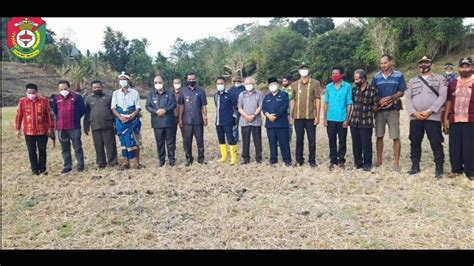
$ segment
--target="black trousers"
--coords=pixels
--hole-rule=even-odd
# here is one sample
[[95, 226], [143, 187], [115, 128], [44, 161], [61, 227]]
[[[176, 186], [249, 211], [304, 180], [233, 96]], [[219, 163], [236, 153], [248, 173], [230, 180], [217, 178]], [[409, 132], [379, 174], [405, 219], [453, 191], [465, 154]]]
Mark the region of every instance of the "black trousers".
[[167, 150], [169, 163], [174, 164], [175, 162], [175, 141], [176, 135], [173, 127], [169, 127], [167, 128], [154, 128], [154, 134], [157, 145], [157, 152], [159, 159], [161, 163], [164, 163], [166, 159], [165, 144], [166, 142], [166, 148]]
[[203, 125], [184, 125], [184, 136], [185, 136], [184, 140], [186, 159], [189, 162], [193, 162], [192, 149], [192, 143], [193, 135], [195, 138], [197, 143], [198, 151], [198, 162], [204, 162], [204, 129]]
[[[345, 163], [346, 146], [347, 128], [343, 128], [343, 122], [328, 121], [327, 132], [329, 140], [330, 156], [330, 164], [338, 164]], [[337, 139], [338, 140], [339, 147], [337, 147]]]
[[421, 158], [422, 151], [421, 146], [425, 131], [427, 136], [430, 143], [431, 148], [433, 152], [435, 164], [441, 167], [444, 163], [444, 155], [442, 143], [444, 142], [444, 138], [442, 134], [441, 123], [440, 121], [424, 120], [410, 120], [410, 131], [409, 136], [411, 148], [411, 153], [410, 157], [413, 165], [419, 165]]
[[262, 139], [261, 126], [241, 126], [242, 140], [243, 145], [242, 150], [242, 156], [245, 162], [248, 162], [250, 159], [250, 155], [249, 151], [250, 147], [250, 137], [252, 134], [253, 143], [254, 141], [255, 151], [255, 158], [257, 162], [261, 162], [262, 158]]
[[108, 164], [109, 166], [113, 166], [117, 164], [117, 150], [115, 132], [115, 128], [109, 128], [111, 129], [106, 129], [92, 130], [92, 134], [94, 146], [96, 153], [96, 162], [99, 167], [104, 167]]
[[351, 126], [350, 128], [352, 140], [353, 153], [354, 159], [354, 163], [357, 168], [366, 167], [372, 167], [372, 140], [373, 128], [369, 128], [353, 127]]
[[296, 161], [299, 165], [304, 163], [303, 151], [304, 149], [304, 134], [306, 130], [308, 144], [309, 142], [309, 158], [308, 162], [311, 164], [316, 164], [316, 127], [314, 124], [314, 119], [295, 119], [294, 124], [296, 136]]
[[48, 137], [45, 135], [35, 136], [25, 135], [25, 138], [29, 156], [30, 165], [33, 172], [42, 172], [46, 171], [47, 153], [46, 154]]
[[468, 177], [474, 177], [474, 122], [468, 122], [466, 123], [451, 123], [449, 131], [449, 148], [450, 160], [453, 173], [461, 173], [464, 171]]
[[232, 125], [226, 126], [220, 126], [216, 125], [217, 136], [218, 138], [219, 144], [226, 144], [226, 137], [227, 139], [227, 143], [230, 145], [236, 145], [236, 140], [233, 133], [233, 127]]
[[277, 163], [278, 161], [277, 143], [279, 143], [282, 158], [285, 163], [291, 163], [291, 156], [288, 133], [288, 128], [267, 128], [267, 134], [269, 142], [270, 152], [270, 163], [273, 164]]

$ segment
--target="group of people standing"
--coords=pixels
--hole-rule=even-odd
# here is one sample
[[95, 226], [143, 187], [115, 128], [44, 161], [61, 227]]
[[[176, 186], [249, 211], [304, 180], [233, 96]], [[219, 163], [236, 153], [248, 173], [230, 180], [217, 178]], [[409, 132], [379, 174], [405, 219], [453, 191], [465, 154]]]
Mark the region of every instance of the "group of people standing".
[[[331, 75], [332, 81], [325, 88], [324, 101], [321, 105], [321, 82], [309, 76], [310, 66], [304, 62], [298, 67], [299, 79], [292, 82], [292, 76], [282, 77], [281, 84], [275, 76], [268, 79], [269, 94], [265, 94], [256, 88], [256, 82], [253, 77], [234, 77], [232, 88], [226, 88], [226, 80], [223, 76], [216, 79], [213, 100], [216, 107], [215, 127], [221, 155], [220, 162], [227, 162], [230, 154], [230, 165], [238, 165], [237, 144], [242, 139], [242, 165], [250, 162], [250, 139], [254, 142], [256, 164], [262, 162], [262, 129], [264, 116], [270, 152], [270, 165], [278, 163], [278, 147], [283, 163], [288, 166], [308, 164], [316, 168], [316, 127], [322, 122], [327, 132], [329, 147], [329, 171], [337, 167], [345, 169], [346, 141], [349, 126], [351, 134], [355, 168], [372, 171], [372, 135], [375, 127], [376, 147], [376, 167], [383, 165], [384, 136], [387, 124], [389, 137], [393, 142], [393, 171], [400, 171], [400, 111], [403, 107], [401, 97], [405, 97], [407, 110], [410, 117], [410, 156], [412, 164], [409, 174], [420, 173], [421, 145], [425, 132], [433, 152], [435, 164], [435, 177], [442, 178], [444, 161], [442, 129], [449, 137], [449, 152], [451, 164], [451, 177], [464, 173], [471, 179], [474, 175], [474, 143], [468, 139], [474, 136], [474, 104], [472, 59], [468, 57], [460, 59], [458, 66], [459, 77], [453, 74], [453, 64], [446, 64], [444, 76], [432, 73], [432, 60], [425, 56], [416, 63], [419, 75], [406, 82], [403, 73], [393, 69], [393, 59], [389, 54], [380, 57], [381, 71], [377, 72], [369, 84], [366, 70], [358, 69], [353, 73], [354, 84], [344, 81], [344, 67], [333, 67]], [[55, 129], [60, 140], [64, 164], [63, 173], [72, 172], [71, 142], [74, 149], [78, 172], [84, 171], [84, 155], [81, 139], [81, 120], [83, 116], [84, 134], [92, 134], [98, 168], [119, 165], [115, 135], [119, 137], [122, 159], [121, 169], [145, 167], [140, 163], [141, 131], [141, 104], [139, 92], [133, 88], [130, 73], [122, 72], [118, 77], [120, 88], [111, 95], [104, 92], [102, 82], [98, 80], [90, 82], [93, 94], [84, 98], [71, 90], [69, 82], [64, 80], [58, 82], [58, 94], [50, 100], [39, 95], [36, 84], [26, 84], [26, 96], [20, 99], [16, 119], [16, 130], [19, 138], [23, 127], [33, 175], [46, 174], [46, 149], [48, 136], [52, 136]], [[207, 98], [205, 90], [199, 86], [196, 72], [188, 72], [185, 87], [179, 79], [173, 79], [173, 88], [167, 89], [161, 76], [154, 77], [154, 86], [147, 95], [145, 108], [151, 115], [151, 125], [154, 131], [160, 168], [166, 164], [175, 165], [176, 136], [179, 127], [182, 138], [187, 167], [193, 164], [192, 143], [196, 138], [198, 150], [197, 162], [205, 165], [204, 127], [208, 126]], [[293, 164], [290, 146], [294, 127], [296, 137], [295, 160]], [[308, 146], [308, 160], [303, 157], [305, 134]]]

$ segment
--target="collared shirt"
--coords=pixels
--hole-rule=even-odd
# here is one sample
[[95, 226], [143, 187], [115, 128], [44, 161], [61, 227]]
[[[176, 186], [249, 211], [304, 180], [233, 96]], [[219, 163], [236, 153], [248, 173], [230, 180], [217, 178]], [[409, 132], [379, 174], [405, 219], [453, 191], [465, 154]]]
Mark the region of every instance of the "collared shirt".
[[[246, 91], [240, 93], [238, 100], [238, 107], [243, 109], [246, 114], [251, 115], [255, 114], [257, 109], [262, 106], [263, 102], [264, 95], [262, 91], [259, 91], [254, 89], [250, 92]], [[262, 122], [261, 111], [252, 122], [248, 122], [243, 116], [240, 116], [239, 125], [242, 126], [262, 126]]]
[[51, 110], [50, 111], [49, 100], [45, 98], [38, 95], [36, 100], [30, 100], [26, 97], [21, 98], [19, 102], [17, 111], [16, 116], [16, 130], [20, 132], [22, 124], [23, 124], [24, 135], [37, 136], [42, 135], [46, 135], [49, 129], [54, 129], [54, 123]]
[[287, 114], [288, 109], [289, 101], [287, 93], [279, 89], [278, 94], [274, 95], [272, 93], [268, 93], [264, 98], [263, 103], [263, 108], [262, 110], [264, 114], [268, 113], [273, 114], [278, 118], [274, 122], [270, 121], [267, 117], [265, 125], [268, 128], [289, 128], [288, 113]]
[[368, 84], [367, 86], [363, 91], [361, 87], [355, 86], [352, 89], [353, 108], [349, 122], [349, 125], [353, 127], [364, 128], [374, 128], [374, 113], [373, 109], [378, 106], [379, 98], [377, 90]]
[[110, 108], [111, 104], [112, 97], [109, 93], [104, 93], [100, 95], [93, 94], [86, 97], [85, 102], [86, 108], [86, 112], [84, 118], [84, 128], [87, 129], [91, 128], [93, 130], [114, 128], [114, 116]]
[[451, 110], [447, 110], [450, 112], [449, 119], [450, 123], [465, 122], [474, 122], [474, 75], [471, 75], [471, 79], [463, 82], [460, 77], [455, 80], [449, 84], [448, 96], [448, 100], [452, 101], [452, 105]]
[[441, 121], [442, 109], [446, 101], [447, 95], [447, 88], [446, 81], [443, 76], [433, 74], [427, 77], [423, 77], [426, 81], [431, 86], [438, 92], [439, 96], [435, 96], [437, 95], [418, 77], [412, 78], [409, 82], [405, 97], [407, 101], [407, 110], [411, 120], [417, 119], [412, 115], [416, 112], [419, 112], [429, 110], [434, 112], [426, 119], [437, 121]]
[[[176, 100], [175, 96], [173, 92], [165, 89], [162, 93], [159, 92], [153, 87], [147, 97], [146, 104], [146, 109], [151, 115], [151, 122], [152, 128], [166, 128], [174, 126], [175, 122], [174, 110], [176, 107]], [[160, 109], [166, 110], [164, 116], [158, 116], [156, 112]]]
[[301, 79], [292, 83], [291, 87], [292, 91], [292, 100], [295, 100], [295, 106], [293, 111], [295, 119], [315, 119], [316, 112], [315, 111], [315, 106], [314, 102], [316, 99], [320, 99], [320, 83], [318, 80], [310, 78], [307, 83], [303, 83]]
[[182, 117], [184, 125], [203, 125], [203, 121], [202, 108], [207, 105], [207, 100], [205, 91], [199, 87], [192, 88], [188, 86], [182, 91], [180, 96], [178, 100], [178, 105], [184, 105], [184, 109]]
[[128, 88], [128, 90], [126, 94], [123, 89], [119, 89], [114, 91], [112, 97], [111, 105], [111, 109], [116, 107], [118, 106], [122, 108], [122, 109], [126, 109], [131, 106], [135, 106], [136, 109], [141, 109], [140, 100], [140, 96], [137, 90], [136, 90], [132, 88]]
[[352, 88], [350, 83], [343, 81], [341, 81], [339, 89], [338, 87], [337, 89], [333, 81], [326, 86], [325, 102], [328, 106], [326, 121], [342, 122], [346, 120], [347, 114], [347, 106], [352, 104]]
[[[382, 98], [393, 95], [400, 91], [402, 92], [406, 90], [406, 83], [402, 72], [396, 70], [392, 70], [392, 73], [387, 77], [384, 76], [383, 71], [377, 72], [372, 79], [371, 86], [376, 88], [379, 94], [379, 97]], [[398, 110], [402, 109], [402, 105], [401, 100], [397, 100], [399, 101], [393, 103], [393, 105], [383, 110], [391, 110], [393, 109]]]
[[217, 92], [214, 95], [214, 102], [216, 106], [216, 119], [215, 124], [219, 126], [233, 126], [233, 114], [234, 110], [237, 105], [237, 99], [232, 94], [227, 91]]

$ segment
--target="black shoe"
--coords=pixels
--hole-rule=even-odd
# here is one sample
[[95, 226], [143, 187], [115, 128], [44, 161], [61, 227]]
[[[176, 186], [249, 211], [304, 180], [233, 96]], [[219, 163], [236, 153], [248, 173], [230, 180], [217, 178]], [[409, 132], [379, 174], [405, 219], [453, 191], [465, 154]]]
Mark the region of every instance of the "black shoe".
[[313, 168], [317, 167], [318, 166], [317, 163], [310, 163], [310, 167]]
[[364, 171], [369, 172], [371, 171], [372, 167], [370, 166], [364, 166], [363, 169]]
[[292, 166], [291, 162], [287, 162], [286, 164], [285, 162], [285, 166], [290, 167]]
[[249, 160], [245, 160], [241, 163], [243, 164], [246, 165], [244, 164], [249, 164]]
[[361, 165], [356, 165], [356, 167], [354, 168], [359, 169], [363, 169], [363, 167], [365, 171], [365, 167], [364, 167]]
[[83, 172], [84, 171], [84, 167], [80, 167], [78, 168], [77, 169], [78, 172]]
[[440, 179], [442, 178], [444, 174], [442, 169], [436, 169], [435, 173], [435, 177], [436, 179]]
[[72, 168], [63, 168], [63, 171], [62, 169], [61, 174], [63, 174], [68, 173], [72, 171]]
[[192, 165], [192, 161], [187, 161], [185, 164], [186, 167], [188, 167]]
[[205, 165], [208, 163], [206, 161], [202, 160], [198, 160], [198, 163], [201, 164]]
[[40, 171], [39, 174], [39, 175], [43, 176], [48, 175], [48, 173], [45, 169], [44, 171]]
[[101, 165], [97, 167], [100, 169], [105, 169], [106, 167], [106, 165]]
[[165, 161], [160, 161], [159, 166], [159, 167], [163, 167], [165, 165]]
[[169, 164], [169, 166], [174, 167], [175, 166], [175, 162], [174, 161], [170, 161]]
[[38, 176], [40, 174], [38, 170], [33, 170], [32, 173], [32, 175], [37, 175]]
[[297, 162], [297, 165], [302, 166], [304, 165], [304, 162]]
[[414, 175], [420, 173], [421, 171], [420, 172], [420, 167], [418, 166], [413, 165], [411, 169], [408, 173], [410, 175]]
[[258, 164], [261, 164], [262, 162], [262, 160], [256, 160], [257, 165]]

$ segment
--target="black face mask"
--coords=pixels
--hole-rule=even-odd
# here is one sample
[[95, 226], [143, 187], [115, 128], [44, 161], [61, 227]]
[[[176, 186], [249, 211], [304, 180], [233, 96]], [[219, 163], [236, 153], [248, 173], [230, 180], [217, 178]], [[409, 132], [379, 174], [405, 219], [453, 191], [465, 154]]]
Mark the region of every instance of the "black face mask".
[[194, 87], [196, 85], [196, 81], [188, 81], [188, 85], [192, 87]]
[[431, 71], [431, 66], [423, 65], [422, 65], [419, 67], [422, 71], [422, 73], [426, 73], [430, 71]]
[[94, 95], [102, 95], [103, 94], [102, 90], [95, 90], [97, 91], [93, 91]]
[[464, 78], [466, 78], [470, 76], [471, 74], [471, 72], [469, 71], [459, 71], [460, 76]]
[[358, 88], [359, 87], [364, 83], [361, 81], [357, 82], [355, 82], [355, 84]]

